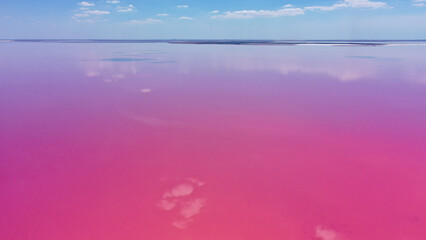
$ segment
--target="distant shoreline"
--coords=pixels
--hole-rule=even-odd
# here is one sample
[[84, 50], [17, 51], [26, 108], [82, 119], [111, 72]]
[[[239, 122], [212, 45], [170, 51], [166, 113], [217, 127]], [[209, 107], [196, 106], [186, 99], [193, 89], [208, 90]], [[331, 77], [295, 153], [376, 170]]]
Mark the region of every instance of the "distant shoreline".
[[227, 39], [219, 40], [169, 40], [165, 39], [141, 40], [128, 40], [106, 39], [5, 39], [0, 41], [0, 43], [157, 43], [180, 44], [214, 45], [268, 45], [287, 46], [308, 45], [331, 46], [393, 46], [426, 45], [426, 40], [225, 40]]

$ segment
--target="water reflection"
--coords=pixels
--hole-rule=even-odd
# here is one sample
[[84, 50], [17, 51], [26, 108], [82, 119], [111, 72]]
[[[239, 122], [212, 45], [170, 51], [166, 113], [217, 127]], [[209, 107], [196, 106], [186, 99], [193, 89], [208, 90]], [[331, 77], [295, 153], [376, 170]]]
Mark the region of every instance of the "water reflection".
[[121, 62], [132, 62], [136, 61], [134, 62], [141, 61], [151, 61], [154, 59], [146, 59], [130, 58], [110, 58], [108, 59], [103, 59], [100, 61], [104, 61]]
[[194, 191], [198, 188], [203, 186], [204, 182], [197, 180], [193, 178], [188, 178], [185, 182], [180, 184], [165, 192], [164, 193], [162, 198], [159, 202], [157, 206], [161, 209], [165, 211], [171, 211], [178, 207], [177, 211], [170, 213], [176, 216], [171, 224], [175, 227], [179, 229], [186, 229], [193, 222], [196, 215], [200, 214], [201, 210], [205, 207], [206, 203], [205, 198], [198, 197], [194, 197]]
[[323, 240], [344, 240], [345, 238], [341, 236], [334, 231], [329, 229], [324, 228], [321, 226], [317, 226], [315, 229], [315, 234], [316, 238]]
[[348, 56], [346, 57], [351, 58], [368, 59], [372, 59], [382, 61], [398, 61], [402, 59], [394, 58], [385, 58], [373, 56]]
[[38, 240], [61, 239], [156, 239], [254, 240], [263, 239], [378, 240], [425, 239], [426, 194], [423, 188], [426, 184], [425, 152], [426, 132], [426, 74], [423, 47], [300, 47], [126, 44], [119, 45], [85, 44], [73, 45], [24, 43], [6, 47], [7, 43], [0, 45], [0, 111], [0, 163], [1, 195], [0, 239], [31, 239]]

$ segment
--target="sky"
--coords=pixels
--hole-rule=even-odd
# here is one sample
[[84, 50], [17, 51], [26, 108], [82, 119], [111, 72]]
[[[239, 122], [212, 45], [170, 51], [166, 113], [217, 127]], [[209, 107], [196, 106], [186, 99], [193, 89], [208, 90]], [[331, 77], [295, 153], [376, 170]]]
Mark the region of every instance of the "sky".
[[258, 0], [219, 0], [211, 1], [189, 0], [95, 0], [79, 1], [69, 0], [65, 1], [49, 0], [24, 0], [18, 1], [0, 0], [0, 39], [57, 38], [112, 39], [303, 39], [426, 39], [426, 0]]

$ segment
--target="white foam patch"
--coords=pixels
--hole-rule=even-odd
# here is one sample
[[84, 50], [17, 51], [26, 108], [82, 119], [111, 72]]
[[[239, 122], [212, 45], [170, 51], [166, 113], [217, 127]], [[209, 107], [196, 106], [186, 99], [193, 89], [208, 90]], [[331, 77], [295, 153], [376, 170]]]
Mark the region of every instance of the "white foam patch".
[[184, 217], [186, 218], [190, 218], [199, 214], [201, 210], [205, 205], [205, 200], [202, 198], [198, 198], [193, 200], [192, 200], [185, 203], [181, 210], [180, 214]]
[[179, 221], [175, 221], [171, 224], [176, 228], [181, 229], [185, 229], [189, 226], [188, 225], [191, 221], [190, 219], [186, 219], [184, 220]]
[[324, 240], [343, 240], [343, 239], [336, 231], [322, 227], [323, 226], [317, 226], [315, 229], [315, 234], [316, 238], [318, 238]]
[[167, 211], [169, 211], [175, 208], [177, 203], [177, 201], [176, 200], [172, 200], [165, 199], [161, 200], [158, 204], [158, 208], [159, 207], [164, 210]]
[[187, 178], [187, 182], [188, 181], [200, 187], [203, 186], [204, 186], [205, 183], [202, 181], [198, 180], [194, 178]]
[[194, 190], [194, 187], [190, 184], [189, 184], [183, 183], [185, 184], [181, 184], [175, 187], [171, 190], [167, 192], [164, 193], [163, 198], [177, 197], [181, 197], [191, 195]]
[[153, 90], [146, 88], [148, 89], [141, 89], [141, 92], [144, 93], [149, 93]]
[[189, 227], [190, 223], [194, 221], [194, 217], [198, 215], [202, 210], [205, 206], [205, 198], [193, 196], [194, 190], [204, 185], [204, 182], [191, 177], [187, 177], [184, 182], [165, 192], [164, 193], [161, 200], [157, 203], [157, 207], [165, 211], [171, 212], [171, 214], [178, 218], [170, 224], [174, 227], [182, 230]]

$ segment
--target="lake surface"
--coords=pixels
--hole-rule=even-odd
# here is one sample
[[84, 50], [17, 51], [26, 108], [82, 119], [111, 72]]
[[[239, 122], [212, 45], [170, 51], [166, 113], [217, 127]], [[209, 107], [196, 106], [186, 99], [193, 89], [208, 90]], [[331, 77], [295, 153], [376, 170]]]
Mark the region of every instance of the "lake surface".
[[210, 45], [155, 43], [79, 43], [9, 42], [0, 42], [0, 239], [9, 240], [261, 240], [425, 240], [426, 235], [426, 46], [312, 46]]

